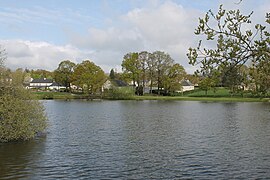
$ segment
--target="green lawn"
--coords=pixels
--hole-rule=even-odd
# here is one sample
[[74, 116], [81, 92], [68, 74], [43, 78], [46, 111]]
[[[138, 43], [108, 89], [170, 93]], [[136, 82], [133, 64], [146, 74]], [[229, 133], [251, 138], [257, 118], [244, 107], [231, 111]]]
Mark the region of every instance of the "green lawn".
[[65, 92], [33, 92], [33, 95], [38, 99], [74, 99], [80, 96], [73, 94]]
[[[172, 100], [193, 101], [210, 101], [231, 102], [270, 102], [270, 98], [252, 98], [237, 96], [232, 96], [231, 98], [231, 95], [227, 89], [223, 88], [218, 88], [215, 94], [213, 91], [209, 91], [207, 97], [205, 97], [205, 92], [201, 90], [197, 90], [187, 93], [186, 93], [182, 96], [161, 96], [153, 95], [135, 96], [135, 95], [128, 98], [124, 98], [122, 99], [131, 100]], [[88, 96], [81, 94], [75, 94], [63, 92], [33, 92], [33, 95], [38, 99], [85, 99], [89, 98]]]
[[179, 96], [152, 96], [148, 95], [150, 96], [135, 96], [131, 99], [138, 100], [174, 100], [191, 101], [208, 101], [225, 102], [270, 102], [270, 99], [268, 98], [251, 98], [233, 97], [197, 97]]
[[138, 100], [175, 100], [196, 101], [214, 101], [235, 102], [270, 102], [270, 98], [260, 98], [252, 97], [252, 95], [248, 93], [242, 94], [234, 94], [232, 95], [229, 90], [229, 89], [222, 87], [218, 87], [215, 91], [211, 90], [208, 91], [206, 95], [204, 90], [196, 89], [192, 91], [186, 92], [183, 93], [185, 94], [179, 94], [175, 96], [156, 96], [150, 95], [138, 96], [134, 96], [133, 99]]
[[[193, 91], [186, 92], [185, 91], [184, 96], [189, 97], [213, 97], [234, 98], [260, 98], [260, 95], [255, 95], [250, 92], [244, 91], [246, 92], [240, 92], [231, 94], [229, 88], [219, 87], [215, 89], [215, 91], [212, 89], [207, 91], [207, 95], [204, 90], [198, 89], [193, 90]], [[265, 97], [269, 97], [269, 95]]]

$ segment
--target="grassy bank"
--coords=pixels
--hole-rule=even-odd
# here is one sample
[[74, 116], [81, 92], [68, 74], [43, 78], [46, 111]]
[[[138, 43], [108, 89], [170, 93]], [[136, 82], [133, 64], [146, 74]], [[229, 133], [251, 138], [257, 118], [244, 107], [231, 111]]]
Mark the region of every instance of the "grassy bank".
[[169, 96], [134, 96], [133, 99], [136, 100], [174, 100], [191, 101], [203, 101], [228, 102], [270, 102], [270, 99], [268, 98], [251, 98], [233, 97], [196, 97], [178, 96], [173, 96], [175, 97]]
[[[192, 97], [188, 95], [182, 96], [159, 96], [149, 95], [146, 95], [142, 96], [133, 96], [128, 98], [124, 98], [123, 99], [128, 100], [167, 100], [196, 101], [207, 101], [226, 102], [270, 102], [270, 98], [258, 98], [228, 97], [222, 97], [218, 96], [214, 97], [201, 97], [203, 96]], [[34, 96], [38, 99], [66, 99], [64, 100], [71, 99], [89, 99], [89, 96], [88, 96], [81, 94], [76, 94], [61, 92], [33, 92]], [[93, 97], [94, 99], [97, 98], [101, 98], [99, 97]], [[104, 98], [107, 99], [112, 99], [110, 98]], [[121, 98], [118, 100], [122, 99], [122, 98]]]
[[77, 94], [68, 93], [64, 92], [32, 92], [32, 93], [36, 99], [48, 99], [46, 100], [53, 99], [81, 99], [85, 98], [85, 96]]

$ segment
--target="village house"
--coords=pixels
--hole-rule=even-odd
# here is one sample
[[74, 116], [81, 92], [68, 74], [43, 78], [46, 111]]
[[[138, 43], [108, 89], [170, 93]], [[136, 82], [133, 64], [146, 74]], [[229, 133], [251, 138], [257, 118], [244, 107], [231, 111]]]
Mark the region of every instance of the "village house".
[[182, 88], [183, 89], [179, 92], [182, 92], [194, 90], [195, 87], [194, 86], [189, 80], [184, 80], [181, 82]]
[[52, 79], [40, 78], [38, 79], [34, 79], [30, 82], [29, 87], [30, 88], [45, 88], [45, 89], [52, 85], [53, 84], [53, 80]]
[[55, 90], [59, 91], [67, 89], [66, 88], [66, 87], [56, 82], [53, 82], [48, 88], [51, 90]]
[[65, 89], [65, 87], [56, 82], [55, 83], [52, 79], [40, 78], [38, 79], [32, 79], [32, 80], [26, 88], [33, 89], [42, 89], [57, 90], [59, 91], [61, 89]]
[[111, 80], [110, 79], [106, 80], [107, 81], [103, 84], [102, 88], [102, 92], [103, 91], [107, 89], [112, 89], [114, 87], [125, 87], [129, 85], [125, 82], [120, 80]]

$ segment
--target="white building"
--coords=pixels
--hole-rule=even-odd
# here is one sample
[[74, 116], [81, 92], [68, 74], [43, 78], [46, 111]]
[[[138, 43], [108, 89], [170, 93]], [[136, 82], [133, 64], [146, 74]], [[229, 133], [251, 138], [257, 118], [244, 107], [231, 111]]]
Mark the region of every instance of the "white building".
[[58, 91], [66, 89], [66, 87], [59, 84], [60, 83], [54, 82], [48, 87], [50, 90], [57, 90]]
[[194, 85], [188, 80], [184, 80], [181, 82], [182, 88], [181, 92], [189, 91], [194, 90]]
[[34, 89], [34, 88], [39, 89], [45, 89], [56, 90], [65, 89], [66, 87], [59, 84], [60, 83], [55, 82], [54, 83], [52, 79], [41, 78], [39, 79], [34, 79], [32, 80], [27, 88]]
[[41, 78], [39, 79], [33, 79], [30, 83], [29, 88], [46, 88], [52, 85], [53, 84], [53, 80], [51, 79]]

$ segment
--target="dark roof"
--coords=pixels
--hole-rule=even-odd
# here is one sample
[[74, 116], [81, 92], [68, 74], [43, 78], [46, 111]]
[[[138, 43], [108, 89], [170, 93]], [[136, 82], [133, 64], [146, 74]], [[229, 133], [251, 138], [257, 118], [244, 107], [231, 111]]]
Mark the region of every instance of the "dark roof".
[[39, 79], [34, 79], [30, 82], [33, 83], [53, 83], [53, 80], [51, 79], [41, 78]]
[[113, 83], [117, 86], [121, 87], [126, 86], [127, 86], [129, 85], [125, 82], [120, 80], [113, 80]]
[[195, 86], [188, 80], [184, 80], [181, 82], [182, 86]]
[[54, 82], [49, 86], [62, 86], [60, 83]]

